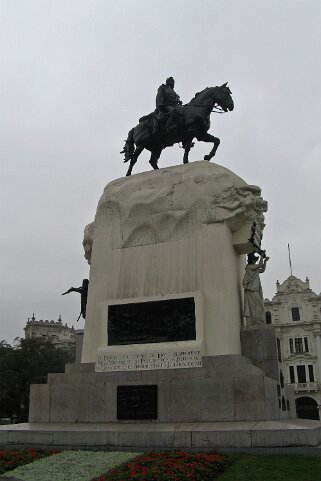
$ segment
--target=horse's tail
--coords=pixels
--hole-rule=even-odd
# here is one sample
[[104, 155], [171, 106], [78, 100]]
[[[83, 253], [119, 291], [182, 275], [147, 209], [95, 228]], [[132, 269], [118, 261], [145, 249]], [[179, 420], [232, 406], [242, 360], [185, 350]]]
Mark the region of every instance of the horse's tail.
[[135, 150], [134, 135], [134, 128], [129, 131], [128, 136], [123, 149], [120, 153], [124, 153], [125, 154], [124, 163], [125, 163], [131, 160], [132, 155], [133, 155]]

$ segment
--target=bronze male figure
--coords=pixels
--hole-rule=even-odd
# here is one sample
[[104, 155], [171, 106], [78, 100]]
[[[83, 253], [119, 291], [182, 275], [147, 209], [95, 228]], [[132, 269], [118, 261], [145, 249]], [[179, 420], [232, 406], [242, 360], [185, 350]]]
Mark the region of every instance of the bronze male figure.
[[126, 176], [130, 175], [139, 155], [145, 148], [151, 152], [150, 163], [154, 169], [158, 169], [158, 160], [163, 149], [181, 141], [184, 149], [183, 163], [188, 163], [189, 152], [193, 144], [193, 139], [206, 142], [213, 142], [213, 148], [209, 154], [204, 156], [204, 160], [210, 160], [215, 154], [221, 140], [207, 133], [210, 127], [210, 116], [214, 108], [219, 109], [220, 113], [231, 111], [235, 108], [230, 89], [226, 83], [220, 86], [207, 88], [197, 93], [189, 103], [182, 105], [179, 97], [174, 88], [175, 83], [173, 78], [169, 77], [164, 84], [159, 87], [156, 99], [156, 110], [152, 113], [141, 118], [138, 125], [130, 130], [122, 152], [126, 155], [124, 162], [130, 162]]
[[63, 295], [69, 294], [69, 293], [73, 292], [77, 292], [81, 294], [81, 310], [78, 318], [77, 321], [78, 322], [81, 316], [85, 319], [86, 317], [86, 309], [88, 293], [89, 280], [88, 279], [84, 279], [81, 286], [77, 288], [72, 287], [62, 294]]

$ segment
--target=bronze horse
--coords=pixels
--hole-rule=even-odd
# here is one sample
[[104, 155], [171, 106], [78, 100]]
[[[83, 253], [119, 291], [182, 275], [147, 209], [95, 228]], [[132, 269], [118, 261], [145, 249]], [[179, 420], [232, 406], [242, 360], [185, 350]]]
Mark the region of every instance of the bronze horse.
[[145, 148], [152, 153], [149, 162], [154, 169], [158, 169], [158, 160], [163, 149], [181, 141], [184, 149], [183, 163], [188, 163], [188, 155], [193, 143], [194, 138], [200, 141], [207, 142], [213, 142], [213, 147], [209, 154], [204, 156], [204, 160], [210, 160], [215, 154], [220, 143], [220, 139], [207, 133], [210, 127], [210, 115], [215, 106], [221, 109], [222, 113], [234, 110], [234, 104], [229, 87], [226, 83], [221, 86], [211, 87], [207, 88], [196, 94], [194, 98], [188, 103], [183, 106], [176, 106], [173, 111], [163, 115], [163, 119], [158, 120], [155, 113], [143, 117], [138, 125], [130, 130], [123, 151], [125, 158], [124, 162], [131, 161], [126, 175], [130, 176], [138, 157]]

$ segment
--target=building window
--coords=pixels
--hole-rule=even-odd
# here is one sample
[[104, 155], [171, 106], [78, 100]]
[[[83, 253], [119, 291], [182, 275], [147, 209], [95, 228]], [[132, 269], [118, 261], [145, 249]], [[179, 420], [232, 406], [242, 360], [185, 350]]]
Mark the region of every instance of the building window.
[[299, 309], [298, 307], [294, 307], [291, 309], [292, 313], [292, 320], [295, 321], [300, 321], [300, 314]]
[[309, 352], [308, 339], [307, 337], [304, 337], [304, 342], [305, 352]]
[[290, 382], [291, 383], [295, 383], [294, 367], [293, 366], [289, 366]]
[[305, 352], [303, 350], [303, 339], [301, 338], [296, 338], [294, 339], [295, 343], [295, 352], [297, 353], [301, 353]]
[[309, 377], [310, 382], [314, 382], [314, 372], [313, 365], [308, 365]]
[[[313, 382], [315, 381], [314, 372], [314, 365], [307, 365], [309, 366], [302, 365], [298, 365], [297, 367], [296, 365], [297, 376], [297, 380], [296, 382], [295, 376], [294, 366], [289, 366], [289, 369], [290, 383], [294, 383], [297, 382], [300, 383]], [[307, 372], [308, 374], [308, 380], [307, 377]]]
[[281, 364], [282, 361], [281, 345], [280, 339], [278, 338], [277, 338], [277, 345], [278, 359]]
[[297, 371], [298, 383], [306, 383], [306, 373], [305, 366], [303, 365], [299, 366], [297, 366]]
[[284, 387], [284, 378], [282, 370], [280, 370], [280, 383], [282, 390]]
[[289, 345], [290, 353], [298, 353], [309, 352], [308, 336], [303, 338], [289, 338]]
[[266, 324], [270, 324], [272, 323], [272, 319], [271, 312], [267, 311], [265, 314], [266, 320]]

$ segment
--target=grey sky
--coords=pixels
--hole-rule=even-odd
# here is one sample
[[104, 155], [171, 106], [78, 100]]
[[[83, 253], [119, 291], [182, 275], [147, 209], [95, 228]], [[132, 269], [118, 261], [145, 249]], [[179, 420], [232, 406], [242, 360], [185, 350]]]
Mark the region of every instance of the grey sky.
[[[130, 128], [136, 125], [139, 117], [153, 110], [158, 86], [171, 74], [176, 80], [175, 89], [186, 103], [201, 89], [228, 81], [233, 94], [236, 110], [225, 115], [212, 115], [211, 132], [221, 138], [221, 144], [214, 161], [233, 171], [249, 183], [259, 185], [269, 206], [264, 237], [264, 246], [271, 258], [266, 273], [261, 277], [266, 298], [275, 293], [275, 280], [283, 281], [289, 274], [287, 244], [291, 243], [294, 274], [303, 279], [309, 275], [312, 290], [321, 291], [320, 254], [321, 236], [320, 219], [321, 137], [321, 65], [320, 42], [321, 2], [317, 0], [117, 0], [0, 0], [1, 114], [0, 118], [1, 198], [1, 323], [0, 338], [11, 342], [15, 336], [22, 336], [26, 319], [35, 312], [37, 318], [57, 319], [59, 313], [71, 326], [78, 317], [79, 300], [76, 294], [61, 297], [61, 293], [72, 285], [77, 287], [90, 271], [84, 259], [81, 245], [84, 226], [93, 220], [97, 203], [105, 185], [127, 172], [119, 152]], [[160, 167], [182, 163], [182, 150], [175, 146], [162, 153]], [[200, 160], [210, 149], [209, 145], [199, 143], [191, 152], [189, 160]], [[135, 173], [149, 169], [148, 153], [144, 151], [135, 167]]]

